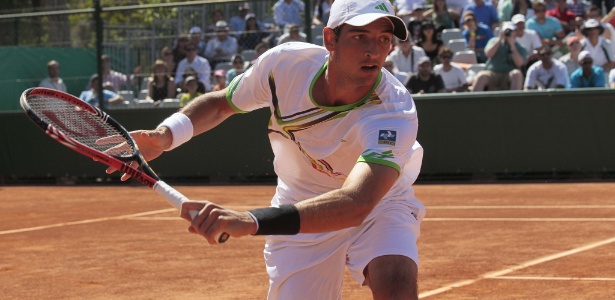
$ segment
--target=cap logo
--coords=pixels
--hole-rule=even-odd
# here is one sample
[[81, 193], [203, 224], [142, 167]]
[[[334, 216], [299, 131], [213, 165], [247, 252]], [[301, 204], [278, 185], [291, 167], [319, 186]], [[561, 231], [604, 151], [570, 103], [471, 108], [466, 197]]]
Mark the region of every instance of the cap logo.
[[389, 11], [386, 7], [385, 4], [379, 4], [379, 5], [375, 7], [375, 9], [385, 11], [383, 12], [389, 13]]

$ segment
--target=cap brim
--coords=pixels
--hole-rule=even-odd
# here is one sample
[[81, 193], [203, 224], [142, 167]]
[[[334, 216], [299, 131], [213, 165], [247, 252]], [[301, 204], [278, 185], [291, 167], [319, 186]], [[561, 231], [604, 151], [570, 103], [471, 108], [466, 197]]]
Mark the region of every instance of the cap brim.
[[406, 40], [408, 37], [408, 33], [404, 21], [400, 18], [396, 16], [386, 14], [376, 13], [369, 13], [356, 16], [343, 23], [345, 23], [354, 26], [364, 26], [369, 24], [380, 18], [388, 18], [391, 22], [394, 28], [393, 34], [401, 40]]

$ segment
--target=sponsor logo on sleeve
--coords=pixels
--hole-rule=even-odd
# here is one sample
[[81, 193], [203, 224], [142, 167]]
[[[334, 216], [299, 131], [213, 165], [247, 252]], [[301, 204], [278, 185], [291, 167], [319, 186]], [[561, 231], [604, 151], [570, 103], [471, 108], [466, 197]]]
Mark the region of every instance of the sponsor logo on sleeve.
[[378, 144], [386, 144], [390, 145], [395, 146], [396, 138], [396, 131], [388, 130], [381, 130], [379, 131], [378, 140]]

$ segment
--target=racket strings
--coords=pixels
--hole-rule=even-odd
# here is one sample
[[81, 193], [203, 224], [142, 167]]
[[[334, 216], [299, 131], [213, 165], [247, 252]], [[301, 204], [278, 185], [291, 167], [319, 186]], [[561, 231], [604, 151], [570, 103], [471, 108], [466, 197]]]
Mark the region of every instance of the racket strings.
[[130, 156], [134, 154], [135, 150], [121, 132], [114, 127], [104, 121], [104, 119], [68, 102], [53, 98], [54, 97], [32, 96], [27, 99], [31, 110], [42, 119], [67, 136], [89, 147], [114, 156]]

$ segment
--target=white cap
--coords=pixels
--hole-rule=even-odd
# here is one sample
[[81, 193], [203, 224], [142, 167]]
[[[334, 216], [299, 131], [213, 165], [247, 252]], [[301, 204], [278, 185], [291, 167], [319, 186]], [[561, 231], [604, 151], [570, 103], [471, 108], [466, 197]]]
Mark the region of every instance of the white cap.
[[391, 21], [394, 28], [393, 32], [395, 36], [402, 40], [407, 40], [408, 34], [404, 21], [400, 18], [395, 16], [395, 12], [391, 4], [388, 0], [335, 0], [332, 5], [328, 22], [327, 27], [331, 28], [335, 28], [345, 23], [354, 26], [364, 26], [371, 23], [379, 18], [386, 17]]
[[425, 56], [418, 58], [418, 62], [417, 65], [422, 65], [423, 63], [430, 62], [431, 64], [431, 60], [430, 57], [426, 56]]
[[516, 28], [515, 24], [511, 23], [513, 22], [504, 22], [502, 26], [502, 30], [508, 30], [506, 29], [515, 30]]
[[511, 19], [512, 23], [515, 24], [519, 23], [520, 22], [525, 22], [526, 20], [525, 16], [522, 14], [515, 14]]
[[201, 33], [201, 28], [197, 26], [193, 27], [189, 30], [190, 35], [191, 34], [196, 34]]
[[578, 56], [578, 62], [582, 62], [585, 58], [593, 59], [590, 52], [586, 50], [584, 50], [580, 52]]

